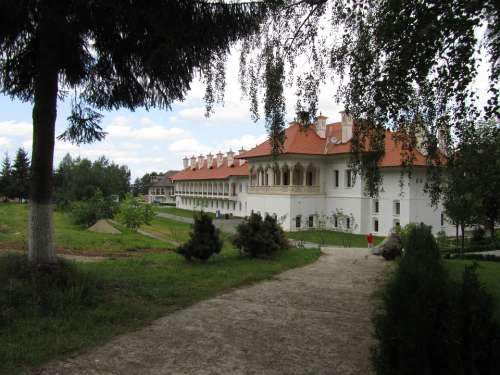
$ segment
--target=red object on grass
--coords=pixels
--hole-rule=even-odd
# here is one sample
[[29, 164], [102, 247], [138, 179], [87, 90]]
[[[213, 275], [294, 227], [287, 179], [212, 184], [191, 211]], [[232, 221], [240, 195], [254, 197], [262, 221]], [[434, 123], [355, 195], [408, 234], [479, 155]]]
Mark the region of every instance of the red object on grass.
[[367, 240], [368, 244], [373, 244], [373, 237], [372, 233], [369, 233], [367, 236]]

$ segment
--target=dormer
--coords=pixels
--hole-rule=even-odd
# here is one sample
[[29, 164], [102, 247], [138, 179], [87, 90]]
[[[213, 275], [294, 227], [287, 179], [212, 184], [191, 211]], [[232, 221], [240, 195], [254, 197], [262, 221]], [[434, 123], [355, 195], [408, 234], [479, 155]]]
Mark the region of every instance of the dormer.
[[222, 166], [223, 162], [223, 156], [224, 156], [222, 152], [218, 151], [220, 152], [216, 154], [217, 160], [217, 167], [218, 167]]
[[209, 168], [209, 169], [213, 167], [213, 156], [210, 152], [207, 156], [207, 168]]
[[353, 120], [351, 115], [345, 111], [340, 111], [341, 117], [342, 139], [342, 143], [345, 143], [349, 141], [352, 137]]
[[[242, 148], [239, 150], [239, 154], [238, 155], [240, 156], [242, 155], [247, 151], [243, 148]], [[241, 166], [245, 163], [245, 159], [241, 159], [240, 157], [239, 161], [239, 165]]]
[[315, 125], [316, 133], [317, 133], [319, 137], [324, 138], [326, 137], [326, 123], [327, 117], [322, 115], [320, 112], [320, 115], [316, 118]]
[[204, 156], [200, 154], [198, 157], [198, 169], [201, 169], [203, 167], [204, 161]]
[[228, 167], [232, 167], [234, 164], [234, 153], [231, 149], [228, 153], [227, 151], [227, 161]]

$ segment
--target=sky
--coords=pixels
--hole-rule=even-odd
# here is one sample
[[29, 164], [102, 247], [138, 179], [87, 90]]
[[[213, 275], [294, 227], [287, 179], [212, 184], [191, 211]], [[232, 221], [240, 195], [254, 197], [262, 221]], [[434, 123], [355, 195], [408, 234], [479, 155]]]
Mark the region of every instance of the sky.
[[[238, 78], [238, 53], [234, 49], [227, 63], [225, 100], [223, 106], [217, 106], [210, 118], [206, 118], [203, 98], [205, 86], [198, 80], [194, 81], [184, 101], [174, 103], [171, 110], [137, 110], [133, 112], [126, 110], [103, 112], [102, 126], [107, 133], [106, 140], [88, 145], [77, 146], [67, 142], [56, 141], [54, 163], [56, 167], [61, 159], [68, 153], [73, 157], [81, 156], [94, 160], [103, 155], [119, 164], [125, 164], [131, 169], [132, 179], [153, 171], [160, 172], [175, 169], [182, 169], [182, 157], [187, 156], [230, 151], [238, 151], [241, 147], [249, 149], [266, 140], [266, 131], [262, 119], [255, 124], [251, 119], [248, 100], [242, 98]], [[17, 149], [22, 146], [31, 153], [32, 139], [32, 105], [0, 94], [0, 158], [7, 152], [13, 158]], [[332, 84], [326, 84], [321, 89], [319, 110], [333, 122], [339, 120], [342, 107], [333, 100], [334, 89]], [[66, 128], [70, 107], [69, 98], [63, 102], [59, 101], [56, 126], [56, 135], [61, 134]], [[287, 101], [287, 121], [292, 121], [294, 116], [293, 107], [295, 100], [293, 89], [288, 89], [285, 94]]]

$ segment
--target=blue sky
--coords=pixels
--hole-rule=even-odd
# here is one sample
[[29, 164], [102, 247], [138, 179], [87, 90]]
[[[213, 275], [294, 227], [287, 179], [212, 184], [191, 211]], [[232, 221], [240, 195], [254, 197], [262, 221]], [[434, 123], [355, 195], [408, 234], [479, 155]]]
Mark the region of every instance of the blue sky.
[[[147, 172], [182, 168], [182, 157], [187, 156], [232, 150], [236, 151], [243, 147], [248, 149], [265, 140], [266, 134], [263, 121], [255, 123], [251, 120], [248, 101], [242, 99], [238, 81], [238, 61], [236, 52], [229, 60], [227, 68], [225, 100], [224, 105], [216, 107], [215, 112], [208, 120], [204, 115], [205, 111], [203, 99], [204, 87], [198, 79], [194, 81], [185, 101], [174, 104], [171, 111], [163, 110], [138, 110], [134, 112], [126, 110], [103, 112], [104, 117], [102, 123], [104, 130], [109, 133], [104, 141], [79, 147], [70, 143], [56, 141], [55, 166], [68, 153], [73, 157], [80, 156], [95, 159], [103, 155], [118, 163], [128, 165], [131, 170], [133, 179]], [[0, 157], [7, 151], [12, 158], [18, 147], [22, 147], [31, 152], [32, 121], [31, 117], [32, 107], [30, 103], [25, 103], [0, 95]], [[338, 113], [342, 107], [333, 102], [334, 88], [325, 86], [320, 98], [320, 110], [333, 121], [337, 121], [340, 117]], [[66, 127], [66, 119], [70, 113], [69, 99], [64, 102], [59, 102], [56, 126], [56, 134], [62, 133]], [[293, 120], [293, 104], [295, 100], [292, 89], [287, 91], [289, 120]]]

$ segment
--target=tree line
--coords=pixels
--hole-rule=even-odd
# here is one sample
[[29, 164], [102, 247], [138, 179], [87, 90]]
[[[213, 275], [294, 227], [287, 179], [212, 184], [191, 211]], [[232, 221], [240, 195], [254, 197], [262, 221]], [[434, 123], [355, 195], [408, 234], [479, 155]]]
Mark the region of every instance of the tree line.
[[30, 186], [31, 172], [31, 161], [27, 152], [23, 148], [19, 148], [16, 153], [13, 163], [9, 157], [8, 153], [6, 153], [2, 162], [2, 166], [0, 174], [0, 198], [5, 200], [12, 199], [17, 199], [21, 201], [28, 199]]

